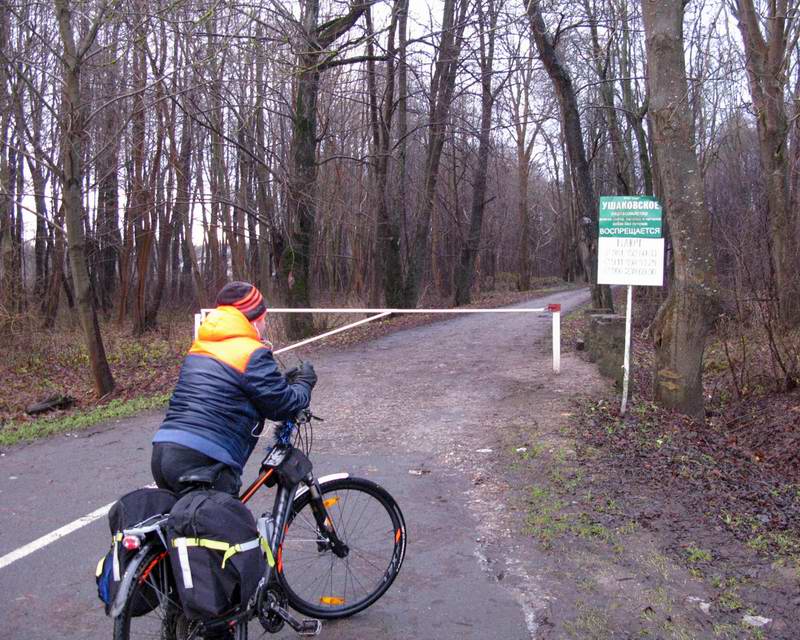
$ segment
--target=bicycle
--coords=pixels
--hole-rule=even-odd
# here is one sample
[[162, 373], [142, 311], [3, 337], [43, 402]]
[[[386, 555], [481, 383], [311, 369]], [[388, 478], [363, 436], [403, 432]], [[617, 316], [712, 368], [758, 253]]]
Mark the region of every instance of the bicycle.
[[[317, 635], [321, 629], [321, 621], [351, 616], [374, 604], [390, 588], [403, 563], [407, 543], [404, 517], [393, 497], [377, 483], [341, 472], [315, 479], [309, 457], [313, 441], [312, 420], [320, 420], [307, 409], [294, 419], [275, 426], [275, 442], [262, 461], [257, 479], [239, 497], [246, 504], [263, 486], [276, 486], [270, 531], [262, 533], [268, 541], [275, 567], [269, 564], [254, 596], [244, 605], [212, 621], [190, 621], [182, 613], [168, 556], [165, 528], [168, 515], [156, 515], [124, 531], [123, 546], [140, 549], [127, 567], [110, 613], [114, 621], [114, 640], [137, 640], [150, 637], [166, 640], [189, 640], [223, 632], [236, 640], [246, 640], [249, 621], [257, 617], [265, 631], [276, 634], [286, 624], [302, 635]], [[215, 479], [209, 472], [184, 476], [179, 480], [190, 490], [212, 486]], [[289, 612], [289, 607], [311, 619], [299, 619]], [[144, 602], [151, 612], [138, 616]], [[303, 477], [297, 481], [298, 469]]]

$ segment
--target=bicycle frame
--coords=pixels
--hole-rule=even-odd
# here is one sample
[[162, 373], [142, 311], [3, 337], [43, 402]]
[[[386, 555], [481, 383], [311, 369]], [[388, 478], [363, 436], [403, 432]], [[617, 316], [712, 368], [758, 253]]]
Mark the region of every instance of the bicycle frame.
[[[273, 505], [272, 516], [274, 525], [273, 534], [269, 542], [273, 556], [278, 562], [278, 568], [280, 572], [280, 549], [285, 531], [285, 527], [291, 507], [295, 499], [307, 492], [311, 491], [311, 504], [315, 519], [321, 531], [332, 538], [331, 542], [335, 553], [346, 554], [346, 547], [338, 538], [330, 520], [321, 497], [321, 486], [331, 481], [349, 477], [349, 473], [342, 473], [334, 474], [317, 479], [313, 476], [314, 472], [310, 471], [299, 483], [285, 484], [278, 480], [276, 485], [277, 491]], [[262, 461], [262, 470], [258, 478], [240, 495], [240, 501], [246, 504], [259, 489], [266, 484], [276, 471], [276, 467], [271, 467], [264, 469]], [[308, 460], [300, 451], [289, 447], [285, 452], [285, 457], [292, 455], [299, 455]], [[270, 576], [268, 569], [267, 582]], [[312, 462], [308, 461], [310, 467]]]

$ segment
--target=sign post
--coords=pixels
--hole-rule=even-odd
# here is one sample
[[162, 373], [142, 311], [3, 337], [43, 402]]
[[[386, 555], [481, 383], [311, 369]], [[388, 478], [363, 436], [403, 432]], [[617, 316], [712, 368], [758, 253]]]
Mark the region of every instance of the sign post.
[[653, 196], [604, 196], [600, 198], [598, 256], [598, 284], [627, 285], [626, 329], [623, 371], [623, 386], [620, 413], [624, 415], [627, 405], [630, 371], [630, 352], [632, 317], [632, 286], [663, 286], [664, 241], [662, 227], [662, 207]]

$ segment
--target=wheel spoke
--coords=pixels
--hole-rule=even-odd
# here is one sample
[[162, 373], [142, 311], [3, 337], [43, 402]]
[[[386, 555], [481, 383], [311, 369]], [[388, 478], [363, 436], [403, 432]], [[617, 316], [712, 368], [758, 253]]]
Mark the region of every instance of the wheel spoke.
[[341, 559], [328, 547], [320, 549], [319, 543], [327, 540], [320, 534], [307, 497], [299, 501], [302, 506], [294, 516], [283, 542], [283, 572], [280, 577], [292, 606], [302, 613], [319, 617], [335, 618], [354, 613], [371, 604], [385, 592], [399, 570], [398, 558], [400, 539], [395, 533], [403, 524], [399, 512], [390, 497], [369, 482], [351, 478], [335, 482], [322, 487], [324, 501], [329, 500], [327, 510], [337, 537], [348, 547], [348, 554]]

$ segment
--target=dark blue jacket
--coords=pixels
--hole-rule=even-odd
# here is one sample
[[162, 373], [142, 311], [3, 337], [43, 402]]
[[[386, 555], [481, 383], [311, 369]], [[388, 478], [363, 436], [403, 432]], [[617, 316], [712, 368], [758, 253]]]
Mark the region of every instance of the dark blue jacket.
[[257, 441], [254, 430], [261, 419], [277, 421], [293, 417], [310, 403], [310, 389], [306, 383], [289, 384], [279, 370], [270, 350], [258, 340], [258, 334], [242, 313], [233, 307], [223, 306], [212, 311], [201, 324], [198, 335], [183, 363], [177, 384], [171, 398], [166, 417], [152, 441], [173, 443], [196, 450], [241, 472]]

